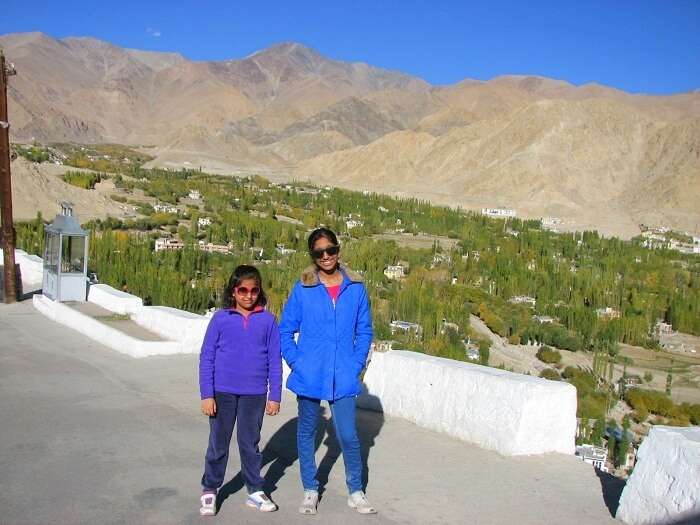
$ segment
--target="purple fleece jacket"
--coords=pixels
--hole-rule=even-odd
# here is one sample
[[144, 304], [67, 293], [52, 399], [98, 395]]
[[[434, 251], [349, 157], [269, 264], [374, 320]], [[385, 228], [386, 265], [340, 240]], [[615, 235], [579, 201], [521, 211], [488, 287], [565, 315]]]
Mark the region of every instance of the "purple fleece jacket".
[[274, 315], [260, 307], [245, 317], [233, 309], [220, 310], [214, 314], [208, 326], [201, 350], [199, 365], [200, 395], [202, 399], [214, 397], [214, 391], [229, 393], [254, 395], [268, 394], [268, 400], [281, 401], [282, 371], [279, 331]]

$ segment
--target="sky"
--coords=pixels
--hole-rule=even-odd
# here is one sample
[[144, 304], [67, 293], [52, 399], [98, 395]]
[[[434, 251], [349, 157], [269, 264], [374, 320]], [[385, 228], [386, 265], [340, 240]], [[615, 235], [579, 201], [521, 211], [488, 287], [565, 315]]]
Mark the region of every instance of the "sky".
[[576, 85], [595, 82], [635, 93], [668, 94], [700, 89], [700, 0], [631, 1], [627, 0], [494, 0], [475, 2], [463, 0], [254, 1], [165, 0], [35, 1], [2, 0], [0, 11], [0, 33], [40, 31], [57, 38], [69, 36], [91, 36], [124, 47], [158, 51], [175, 51], [192, 60], [220, 60], [241, 58], [276, 43], [294, 41], [310, 46], [331, 59], [365, 62], [378, 67], [397, 70], [422, 78], [433, 84], [451, 84], [467, 78], [483, 80], [506, 74], [530, 74], [566, 80]]

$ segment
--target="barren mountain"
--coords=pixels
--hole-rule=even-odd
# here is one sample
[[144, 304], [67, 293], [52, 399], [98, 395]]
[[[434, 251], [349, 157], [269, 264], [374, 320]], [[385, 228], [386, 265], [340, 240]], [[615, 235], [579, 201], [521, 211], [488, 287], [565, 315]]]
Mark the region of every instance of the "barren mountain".
[[700, 92], [668, 96], [635, 95], [597, 84], [575, 86], [563, 81], [532, 76], [502, 76], [489, 81], [465, 80], [452, 86], [433, 86], [415, 77], [362, 64], [333, 61], [296, 42], [279, 44], [239, 60], [195, 63], [175, 53], [159, 53], [125, 49], [90, 38], [54, 39], [40, 33], [1, 35], [0, 44], [19, 71], [10, 81], [9, 98], [13, 140], [109, 142], [154, 146], [155, 165], [197, 165], [221, 173], [257, 172], [431, 199], [437, 202], [473, 208], [496, 205], [514, 207], [523, 216], [559, 215], [569, 228], [598, 228], [608, 233], [634, 235], [640, 221], [697, 231], [700, 217]]
[[37, 212], [41, 212], [44, 218], [50, 220], [60, 211], [59, 204], [62, 201], [74, 202], [81, 221], [96, 218], [104, 218], [108, 216], [119, 217], [125, 216], [128, 210], [126, 205], [121, 205], [109, 198], [109, 193], [114, 192], [114, 184], [110, 181], [104, 181], [97, 184], [95, 190], [87, 190], [70, 185], [61, 179], [61, 175], [72, 168], [45, 163], [41, 165], [31, 163], [22, 158], [18, 158], [11, 163], [13, 203], [13, 215], [15, 219], [26, 220], [36, 217]]

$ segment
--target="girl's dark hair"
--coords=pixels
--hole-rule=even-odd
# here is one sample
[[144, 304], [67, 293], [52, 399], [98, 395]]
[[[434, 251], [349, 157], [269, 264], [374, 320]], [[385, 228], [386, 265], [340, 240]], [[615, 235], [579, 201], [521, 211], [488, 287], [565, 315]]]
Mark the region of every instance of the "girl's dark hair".
[[311, 253], [316, 242], [318, 240], [321, 238], [325, 238], [331, 242], [335, 245], [339, 245], [339, 243], [336, 234], [331, 230], [325, 227], [321, 227], [312, 231], [308, 238], [308, 245], [309, 253]]
[[250, 279], [254, 279], [261, 290], [256, 301], [256, 306], [264, 306], [268, 303], [262, 287], [262, 279], [259, 270], [253, 266], [249, 265], [239, 265], [234, 270], [229, 279], [228, 283], [223, 292], [222, 304], [224, 308], [230, 308], [235, 307], [234, 290], [243, 280]]

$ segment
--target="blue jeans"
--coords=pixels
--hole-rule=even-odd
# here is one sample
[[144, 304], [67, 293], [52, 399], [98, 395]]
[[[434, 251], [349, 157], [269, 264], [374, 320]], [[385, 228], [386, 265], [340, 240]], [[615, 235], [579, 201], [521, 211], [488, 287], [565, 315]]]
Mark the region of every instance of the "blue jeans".
[[202, 479], [202, 486], [205, 491], [214, 491], [220, 488], [223, 483], [229, 455], [229, 447], [235, 423], [238, 422], [237, 435], [237, 440], [241, 463], [241, 472], [249, 494], [263, 489], [264, 480], [260, 474], [262, 463], [262, 455], [259, 450], [260, 435], [267, 398], [267, 394], [257, 395], [240, 395], [215, 392], [216, 410], [215, 416], [209, 418], [210, 428], [209, 442], [205, 460], [205, 470]]
[[[346, 484], [350, 493], [362, 490], [362, 463], [360, 445], [356, 425], [356, 398], [352, 396], [329, 402], [332, 420], [337, 438], [341, 447], [346, 473]], [[302, 483], [304, 490], [311, 490], [318, 491], [319, 485], [317, 478], [317, 467], [315, 459], [315, 439], [320, 409], [320, 400], [297, 396], [298, 414], [297, 438], [298, 452]]]

